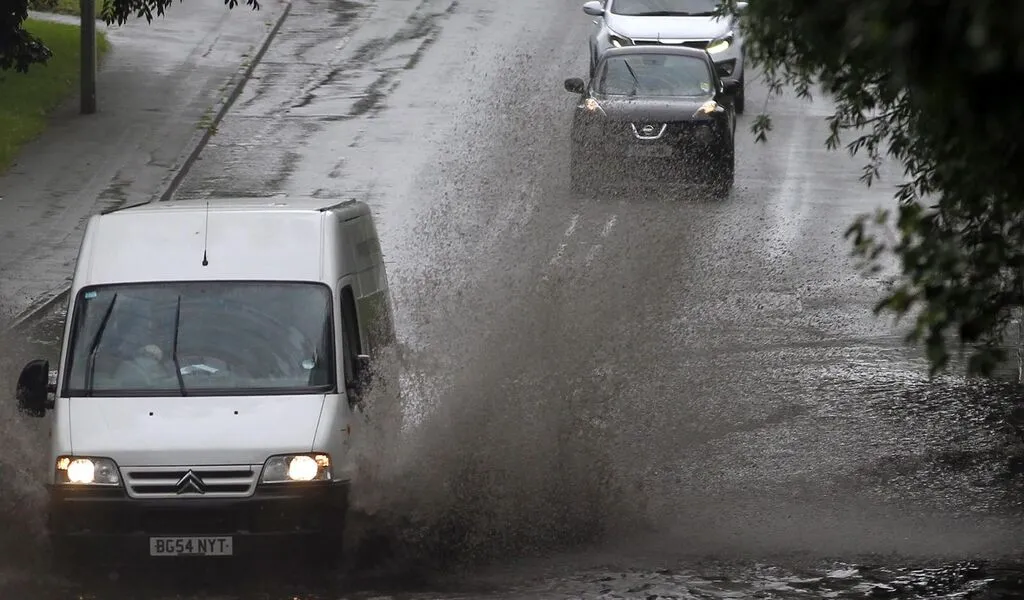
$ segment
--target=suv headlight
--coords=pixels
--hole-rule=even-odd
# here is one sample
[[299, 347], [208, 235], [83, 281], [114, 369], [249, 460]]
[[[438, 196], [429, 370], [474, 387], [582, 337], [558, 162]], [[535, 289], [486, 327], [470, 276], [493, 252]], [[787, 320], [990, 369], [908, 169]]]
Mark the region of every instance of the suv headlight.
[[715, 54], [720, 53], [728, 49], [731, 45], [733, 41], [733, 32], [729, 31], [726, 35], [716, 39], [709, 43], [705, 50], [710, 54]]
[[108, 458], [90, 457], [62, 456], [57, 459], [55, 467], [57, 484], [64, 485], [79, 485], [118, 486], [121, 482], [118, 468], [114, 461]]
[[272, 456], [265, 462], [259, 483], [273, 483], [323, 481], [330, 481], [332, 477], [331, 461], [329, 455], [322, 453], [310, 453]]
[[598, 112], [603, 115], [604, 114], [604, 110], [597, 101], [593, 98], [586, 98], [579, 107], [584, 109], [590, 113], [594, 113]]
[[709, 100], [703, 104], [694, 114], [694, 116], [702, 114], [708, 115], [713, 114], [717, 112], [722, 112], [722, 109], [715, 100]]
[[633, 45], [632, 41], [628, 38], [611, 32], [609, 32], [609, 38], [612, 46], [618, 48], [618, 47], [629, 46]]

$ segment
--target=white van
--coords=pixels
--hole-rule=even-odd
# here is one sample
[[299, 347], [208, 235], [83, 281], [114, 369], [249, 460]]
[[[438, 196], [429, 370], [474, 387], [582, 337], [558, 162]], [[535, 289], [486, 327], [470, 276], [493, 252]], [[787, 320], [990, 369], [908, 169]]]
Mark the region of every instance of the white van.
[[350, 486], [355, 473], [351, 446], [365, 422], [362, 408], [374, 358], [395, 339], [387, 277], [376, 229], [368, 205], [354, 200], [336, 204], [310, 199], [235, 199], [153, 203], [95, 216], [89, 221], [78, 257], [55, 383], [44, 360], [29, 362], [18, 380], [17, 397], [22, 413], [41, 418], [52, 412], [49, 534], [57, 557], [246, 556], [270, 549], [280, 556], [291, 547], [329, 557], [340, 547]]

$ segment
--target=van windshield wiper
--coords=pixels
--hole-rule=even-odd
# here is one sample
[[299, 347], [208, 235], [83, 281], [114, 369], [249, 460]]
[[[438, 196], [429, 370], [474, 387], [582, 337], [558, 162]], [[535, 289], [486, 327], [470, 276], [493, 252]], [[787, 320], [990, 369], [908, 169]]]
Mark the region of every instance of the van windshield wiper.
[[174, 325], [174, 331], [171, 354], [176, 376], [179, 386], [180, 393], [183, 397], [187, 395], [183, 376], [178, 356], [179, 326], [180, 325], [181, 305], [182, 299], [180, 293], [177, 298], [176, 305]]
[[115, 304], [119, 296], [115, 292], [108, 306], [93, 338], [89, 347], [89, 352], [87, 360], [87, 369], [85, 375], [85, 391], [88, 396], [92, 396], [96, 354], [104, 332], [112, 313]]

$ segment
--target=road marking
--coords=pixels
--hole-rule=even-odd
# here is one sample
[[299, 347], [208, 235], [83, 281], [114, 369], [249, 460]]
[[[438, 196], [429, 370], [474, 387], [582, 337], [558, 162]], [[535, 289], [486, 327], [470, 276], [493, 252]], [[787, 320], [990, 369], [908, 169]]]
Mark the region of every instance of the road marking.
[[792, 132], [784, 162], [784, 179], [768, 205], [770, 225], [766, 242], [765, 254], [772, 261], [785, 260], [793, 255], [794, 247], [802, 238], [801, 234], [808, 225], [807, 221], [812, 208], [809, 197], [810, 193], [810, 183], [807, 170], [807, 152], [802, 143], [807, 136], [806, 120], [798, 120]]
[[[584, 266], [588, 268], [596, 258], [603, 246], [603, 245], [599, 243], [591, 246], [584, 260]], [[617, 215], [612, 214], [603, 225], [600, 235], [603, 239], [609, 236], [617, 221]]]
[[572, 236], [576, 229], [579, 221], [580, 216], [578, 213], [571, 216], [570, 220], [569, 225], [564, 234], [564, 237], [568, 237]]
[[617, 221], [617, 216], [613, 214], [607, 221], [604, 226], [601, 233], [601, 237], [608, 237], [608, 236], [615, 225]]
[[560, 244], [555, 253], [549, 262], [549, 265], [553, 266], [559, 262], [562, 257], [567, 246], [567, 243], [564, 242]]
[[[561, 242], [549, 262], [549, 266], [554, 266], [560, 262], [564, 256], [569, 243], [568, 238], [572, 237], [579, 227], [580, 215], [578, 213], [571, 216], [567, 227], [563, 235], [566, 241]], [[591, 245], [586, 254], [584, 260], [584, 268], [589, 267], [593, 262], [604, 245], [599, 243]], [[617, 223], [617, 215], [612, 214], [603, 224], [600, 234], [601, 238], [608, 238]], [[548, 275], [546, 274], [540, 278], [544, 281], [548, 280]]]
[[[563, 235], [564, 238], [568, 238], [572, 236], [576, 230], [578, 226], [580, 216], [578, 213], [572, 215], [570, 219], [569, 224]], [[568, 242], [562, 242], [549, 262], [550, 267], [557, 264], [562, 258], [567, 247]]]

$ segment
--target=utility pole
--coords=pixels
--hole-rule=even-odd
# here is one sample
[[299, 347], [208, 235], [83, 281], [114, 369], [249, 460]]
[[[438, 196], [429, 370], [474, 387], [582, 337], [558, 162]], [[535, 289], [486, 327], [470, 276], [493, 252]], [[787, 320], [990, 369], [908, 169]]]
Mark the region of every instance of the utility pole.
[[81, 21], [80, 25], [81, 43], [80, 110], [81, 114], [93, 114], [97, 111], [96, 88], [97, 66], [96, 24], [95, 11], [95, 0], [80, 0]]

